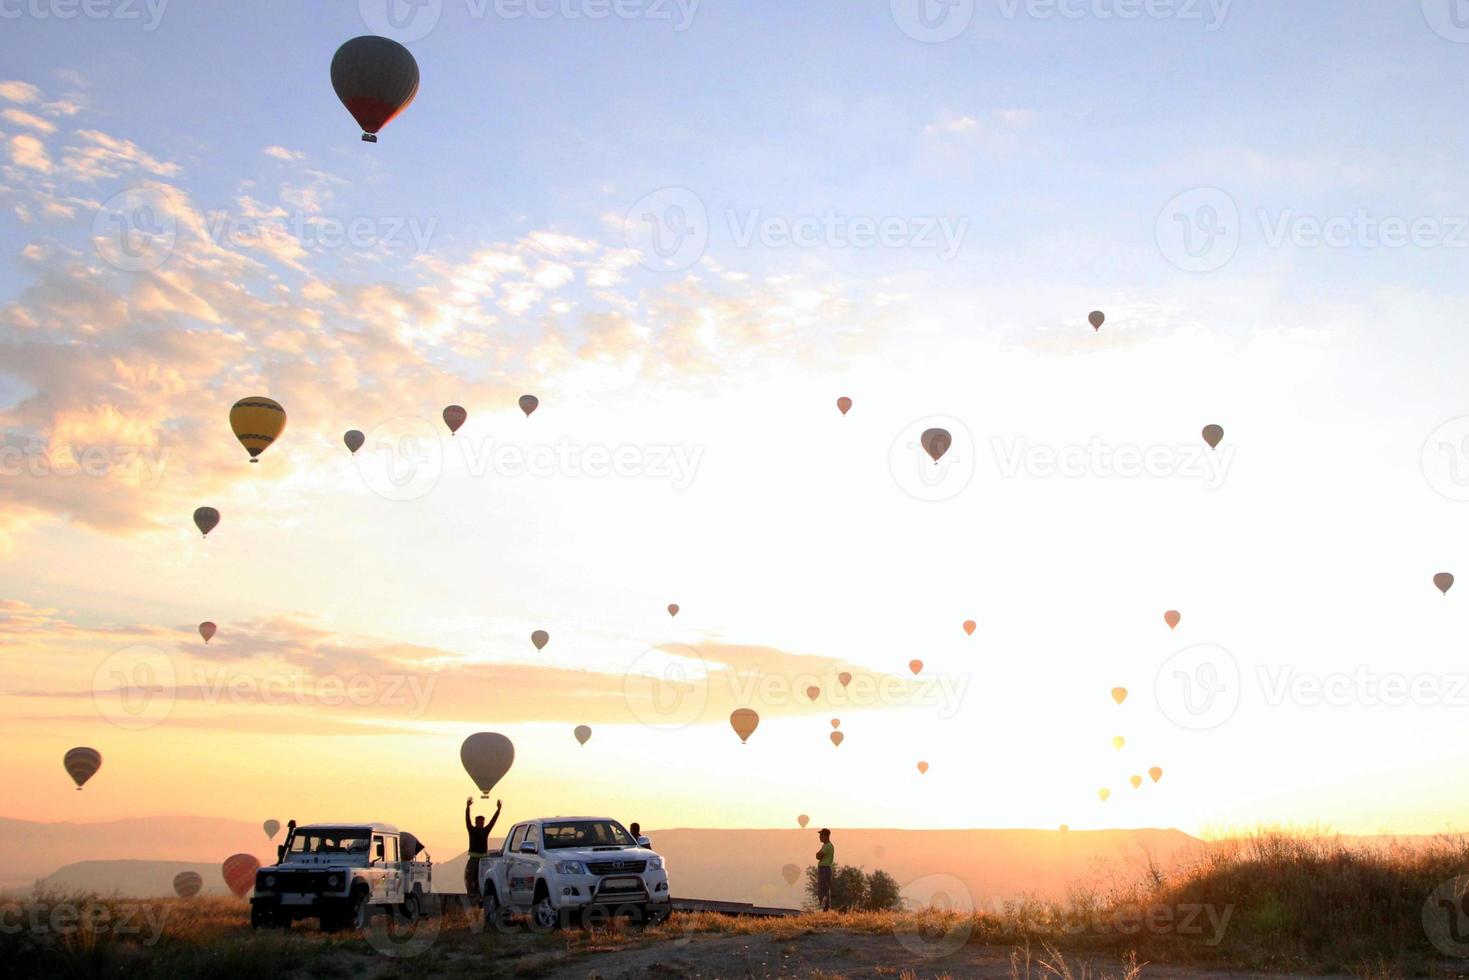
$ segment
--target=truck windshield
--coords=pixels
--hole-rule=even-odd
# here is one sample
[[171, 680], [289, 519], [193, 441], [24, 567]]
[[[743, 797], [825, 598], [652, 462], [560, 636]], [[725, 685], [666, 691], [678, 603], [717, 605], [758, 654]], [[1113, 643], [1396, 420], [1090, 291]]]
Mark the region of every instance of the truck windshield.
[[557, 849], [604, 846], [632, 846], [637, 843], [618, 823], [606, 820], [547, 822], [543, 824], [543, 848], [548, 851]]
[[329, 830], [298, 831], [291, 843], [290, 854], [366, 854], [369, 848], [370, 832], [351, 830]]

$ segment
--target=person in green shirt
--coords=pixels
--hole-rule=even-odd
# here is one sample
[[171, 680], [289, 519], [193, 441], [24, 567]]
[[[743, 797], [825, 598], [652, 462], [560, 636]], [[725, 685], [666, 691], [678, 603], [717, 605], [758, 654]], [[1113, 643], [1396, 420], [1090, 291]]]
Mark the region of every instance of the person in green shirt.
[[817, 833], [822, 844], [816, 855], [818, 862], [817, 895], [822, 911], [829, 911], [831, 906], [831, 894], [834, 869], [834, 847], [831, 841], [831, 830], [823, 828]]

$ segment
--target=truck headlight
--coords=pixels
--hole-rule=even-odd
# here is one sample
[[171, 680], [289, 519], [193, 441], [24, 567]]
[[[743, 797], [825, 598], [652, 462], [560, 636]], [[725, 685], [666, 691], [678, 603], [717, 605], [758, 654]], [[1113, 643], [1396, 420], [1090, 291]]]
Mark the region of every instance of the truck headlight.
[[579, 861], [558, 861], [555, 865], [556, 872], [563, 875], [567, 874], [584, 875], [588, 873], [584, 863]]
[[654, 870], [663, 870], [665, 866], [664, 859], [658, 856], [654, 856], [648, 860], [648, 867]]
[[341, 879], [339, 875], [333, 874], [327, 878], [327, 882], [330, 887], [335, 888], [340, 887], [341, 883]]
[[276, 883], [276, 877], [273, 875], [267, 875], [264, 879], [264, 884], [268, 887], [274, 887]]

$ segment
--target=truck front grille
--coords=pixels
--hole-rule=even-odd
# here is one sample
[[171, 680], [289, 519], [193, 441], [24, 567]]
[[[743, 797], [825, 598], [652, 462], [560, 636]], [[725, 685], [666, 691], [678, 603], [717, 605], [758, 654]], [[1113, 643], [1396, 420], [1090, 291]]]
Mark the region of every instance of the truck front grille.
[[629, 874], [642, 874], [646, 868], [647, 860], [627, 860], [623, 861], [606, 861], [588, 862], [588, 870], [593, 874], [601, 876]]

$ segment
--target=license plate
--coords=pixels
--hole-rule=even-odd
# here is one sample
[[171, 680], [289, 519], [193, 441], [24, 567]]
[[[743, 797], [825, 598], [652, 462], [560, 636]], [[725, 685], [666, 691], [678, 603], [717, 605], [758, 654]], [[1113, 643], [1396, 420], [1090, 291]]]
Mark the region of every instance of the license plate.
[[641, 888], [641, 880], [637, 878], [623, 877], [605, 878], [601, 890], [605, 891], [610, 890], [636, 890]]
[[290, 905], [308, 905], [312, 903], [313, 896], [304, 894], [282, 894], [280, 898], [281, 904]]

